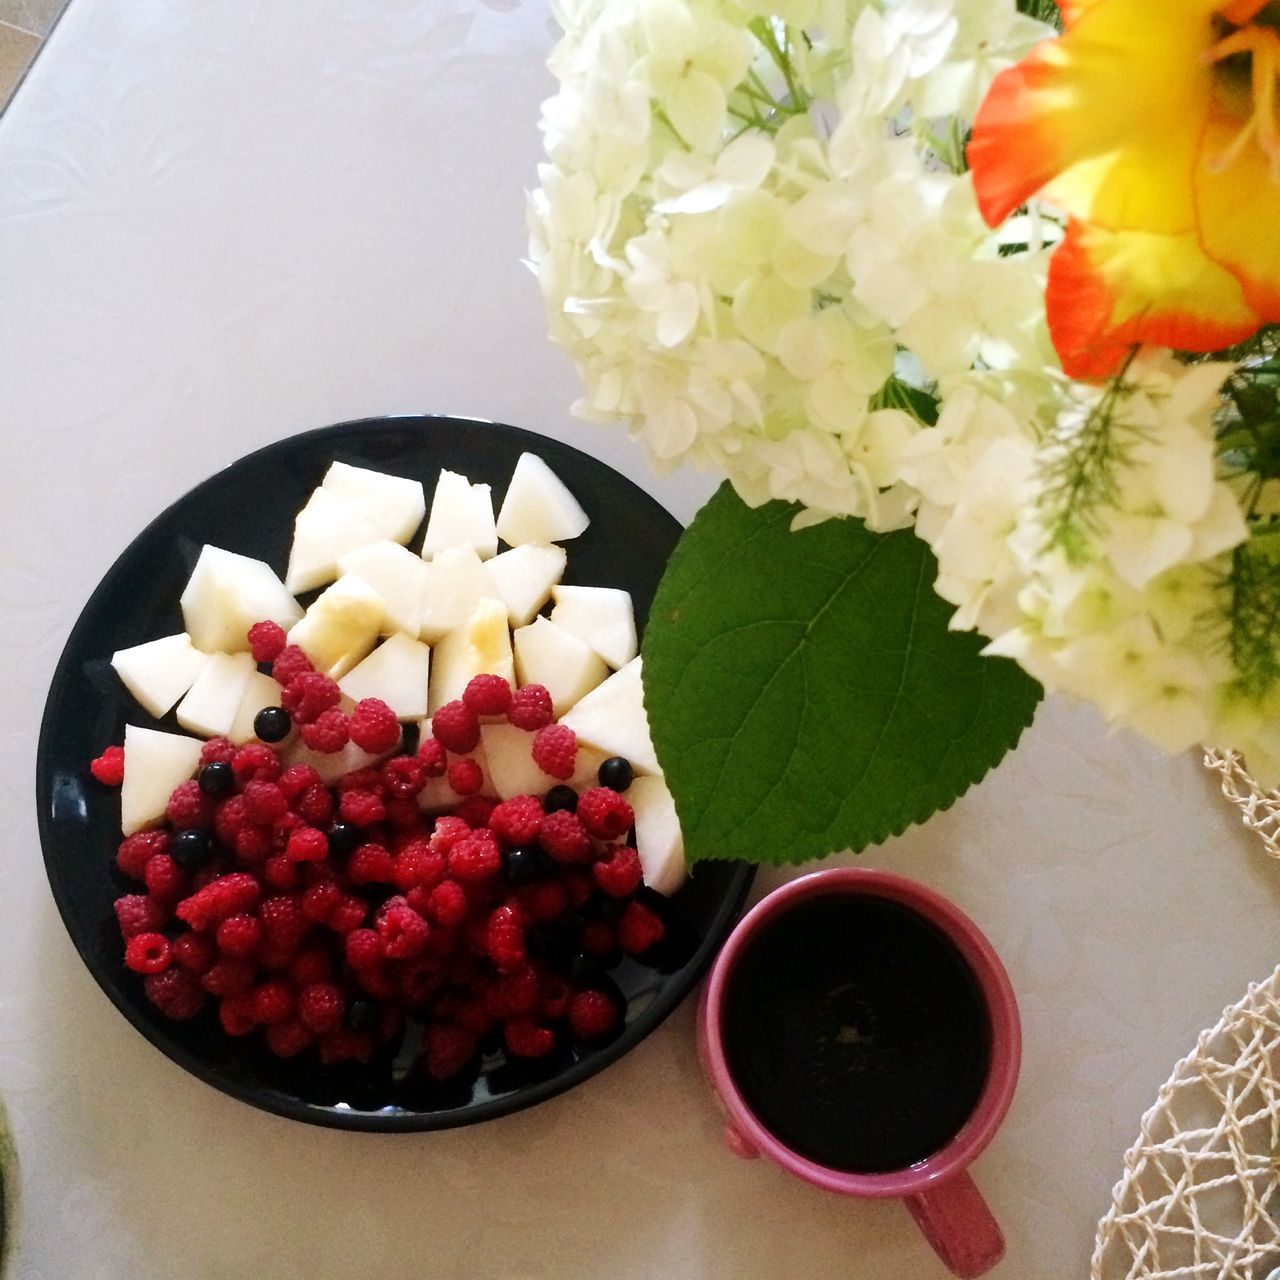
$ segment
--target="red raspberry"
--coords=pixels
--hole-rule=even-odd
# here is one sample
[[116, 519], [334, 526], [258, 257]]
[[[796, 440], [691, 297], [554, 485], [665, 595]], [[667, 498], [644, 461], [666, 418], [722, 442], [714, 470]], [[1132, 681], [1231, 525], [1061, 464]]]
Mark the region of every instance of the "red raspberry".
[[272, 747], [260, 742], [250, 742], [238, 749], [231, 763], [237, 780], [243, 784], [253, 781], [273, 782], [281, 775], [283, 768], [279, 755]]
[[303, 1052], [314, 1043], [315, 1037], [299, 1018], [289, 1020], [268, 1026], [265, 1033], [265, 1037], [268, 1048], [276, 1056], [283, 1059], [292, 1058]]
[[367, 827], [382, 821], [385, 816], [385, 806], [380, 796], [371, 791], [351, 790], [342, 793], [339, 808], [343, 820], [359, 827]]
[[504, 973], [485, 991], [485, 998], [496, 1017], [506, 1018], [517, 1017], [532, 1013], [538, 1006], [541, 996], [541, 984], [534, 969], [526, 964], [509, 973]]
[[193, 1018], [201, 1009], [205, 1001], [205, 996], [196, 977], [184, 969], [172, 966], [162, 972], [149, 974], [144, 979], [144, 992], [149, 1001], [165, 1016], [173, 1020], [184, 1021]]
[[491, 674], [481, 674], [472, 678], [468, 683], [462, 695], [462, 702], [478, 716], [504, 716], [511, 704], [512, 696], [511, 686], [505, 678]]
[[188, 930], [183, 932], [172, 944], [174, 963], [198, 976], [208, 972], [217, 961], [218, 955], [214, 940], [207, 935]]
[[236, 832], [234, 846], [237, 857], [243, 862], [250, 865], [262, 864], [270, 855], [272, 850], [271, 836], [265, 828], [245, 825]]
[[259, 945], [262, 935], [262, 927], [258, 919], [251, 915], [240, 913], [229, 917], [221, 922], [216, 928], [216, 941], [218, 947], [224, 955], [243, 958], [252, 955]]
[[576, 808], [578, 816], [590, 834], [598, 839], [607, 841], [615, 839], [627, 833], [634, 824], [634, 813], [631, 805], [619, 792], [607, 787], [600, 786], [589, 789], [580, 795]]
[[212, 763], [232, 763], [237, 749], [226, 737], [216, 736], [207, 740], [202, 747], [200, 758], [200, 765]]
[[634, 955], [639, 955], [661, 940], [665, 933], [665, 926], [655, 913], [641, 903], [633, 901], [626, 905], [617, 925], [618, 940], [625, 951]]
[[461, 700], [455, 700], [441, 706], [433, 715], [431, 723], [434, 736], [448, 751], [460, 754], [465, 754], [474, 750], [480, 741], [479, 722], [475, 712]]
[[345, 954], [347, 961], [353, 969], [360, 970], [381, 964], [384, 958], [381, 935], [372, 928], [357, 928], [348, 934], [345, 941]]
[[469, 834], [471, 827], [467, 822], [453, 815], [442, 815], [435, 820], [429, 844], [433, 850], [445, 855], [450, 851], [457, 842]]
[[301, 826], [292, 831], [288, 838], [285, 850], [286, 856], [296, 862], [321, 862], [328, 856], [329, 844], [327, 835], [315, 827]]
[[525, 935], [526, 921], [521, 910], [515, 905], [503, 905], [493, 910], [488, 919], [485, 938], [486, 952], [500, 972], [513, 971], [526, 963]]
[[414, 800], [393, 797], [384, 798], [385, 820], [397, 833], [402, 835], [423, 830], [423, 817]]
[[604, 920], [591, 920], [582, 926], [579, 940], [583, 951], [592, 957], [603, 960], [617, 959], [618, 945], [617, 932], [612, 924]]
[[496, 1020], [486, 1007], [482, 999], [474, 999], [461, 1006], [456, 1015], [457, 1024], [478, 1039], [483, 1039], [491, 1030]]
[[340, 989], [331, 983], [321, 982], [305, 986], [299, 993], [297, 1008], [299, 1020], [314, 1033], [325, 1033], [333, 1031], [342, 1025], [346, 1004]]
[[544, 979], [538, 1008], [541, 1015], [545, 1018], [557, 1020], [567, 1017], [573, 996], [577, 993], [565, 978], [554, 973]]
[[550, 724], [554, 717], [552, 699], [546, 688], [542, 685], [531, 683], [522, 686], [514, 691], [507, 714], [510, 723], [527, 731], [536, 731]]
[[304, 893], [302, 899], [302, 909], [307, 918], [318, 923], [326, 922], [343, 897], [342, 891], [334, 881], [327, 881], [310, 886]]
[[595, 885], [585, 870], [570, 870], [563, 873], [561, 877], [561, 882], [567, 894], [570, 908], [582, 908], [592, 896]]
[[322, 781], [320, 775], [312, 766], [305, 764], [293, 764], [284, 769], [276, 782], [291, 805], [308, 788]]
[[396, 986], [391, 974], [385, 964], [380, 963], [359, 969], [355, 974], [360, 987], [376, 1002], [390, 1002], [396, 998]]
[[397, 887], [406, 892], [416, 886], [432, 887], [443, 879], [447, 866], [446, 857], [432, 848], [427, 839], [417, 839], [407, 843], [395, 857], [393, 869], [393, 881]]
[[244, 994], [248, 991], [253, 984], [257, 970], [252, 962], [241, 958], [227, 957], [217, 960], [200, 978], [201, 986], [210, 994], [223, 999]]
[[522, 891], [521, 901], [530, 919], [539, 922], [548, 922], [556, 919], [568, 909], [569, 901], [565, 886], [557, 880], [546, 880], [529, 886]]
[[393, 883], [395, 874], [393, 857], [385, 847], [375, 842], [368, 842], [357, 847], [349, 857], [347, 869], [353, 883], [358, 884], [375, 883], [388, 884]]
[[289, 804], [284, 794], [274, 782], [258, 781], [250, 781], [244, 786], [243, 795], [247, 819], [256, 824], [269, 824], [282, 817], [288, 812]]
[[566, 864], [590, 862], [592, 855], [591, 840], [577, 814], [566, 810], [556, 810], [544, 815], [538, 834], [538, 844], [556, 862]]
[[333, 978], [334, 966], [327, 951], [313, 947], [300, 952], [291, 963], [288, 969], [289, 978], [300, 988], [316, 984], [329, 982]]
[[116, 787], [122, 785], [124, 778], [124, 750], [122, 746], [114, 745], [107, 747], [102, 754], [90, 763], [90, 773], [100, 783], [107, 786]]
[[529, 795], [521, 795], [505, 800], [496, 806], [489, 818], [489, 825], [504, 845], [511, 846], [528, 844], [537, 837], [543, 818], [543, 808], [539, 798]]
[[352, 741], [362, 749], [373, 754], [379, 754], [393, 750], [400, 741], [401, 731], [398, 716], [382, 699], [366, 698], [359, 701], [351, 715], [350, 732]]
[[337, 707], [341, 699], [341, 691], [336, 682], [326, 675], [317, 671], [307, 671], [297, 675], [282, 689], [281, 704], [297, 725], [304, 725], [314, 722], [327, 710]]
[[232, 795], [220, 801], [216, 809], [214, 823], [214, 832], [219, 842], [233, 849], [237, 833], [247, 824], [244, 799], [239, 795]]
[[442, 981], [441, 964], [438, 958], [425, 955], [403, 963], [397, 967], [395, 978], [399, 998], [407, 1008], [421, 1009], [440, 987]]
[[368, 1033], [355, 1031], [349, 1028], [342, 1027], [319, 1038], [319, 1051], [321, 1063], [328, 1065], [349, 1062], [368, 1063], [372, 1057], [374, 1045], [372, 1037]]
[[447, 756], [445, 747], [436, 738], [426, 738], [420, 743], [417, 753], [417, 759], [423, 767], [427, 778], [443, 776], [447, 766]]
[[271, 823], [271, 835], [273, 848], [281, 852], [285, 851], [289, 839], [293, 832], [305, 826], [304, 820], [292, 811], [287, 811]]
[[585, 990], [575, 994], [569, 1004], [568, 1014], [570, 1029], [576, 1039], [587, 1041], [600, 1039], [610, 1034], [619, 1025], [620, 1013], [614, 1000], [604, 992], [596, 990]]
[[642, 883], [642, 870], [637, 851], [629, 846], [621, 845], [612, 848], [606, 857], [595, 862], [591, 867], [591, 876], [598, 888], [607, 895], [616, 898], [625, 898], [635, 893]]
[[472, 758], [464, 758], [451, 763], [448, 768], [448, 781], [451, 788], [459, 795], [468, 796], [477, 793], [484, 784], [484, 776], [481, 766]]
[[313, 826], [323, 829], [329, 824], [334, 810], [334, 800], [328, 788], [322, 782], [317, 782], [304, 790], [294, 803], [294, 810], [303, 821]]
[[270, 1025], [283, 1022], [292, 1017], [296, 1007], [296, 995], [291, 984], [282, 979], [272, 979], [259, 985], [251, 991], [254, 1019], [261, 1025]]
[[368, 904], [357, 895], [349, 894], [344, 896], [330, 914], [327, 923], [329, 929], [340, 936], [345, 937], [363, 924], [368, 912]]
[[153, 899], [162, 906], [173, 906], [188, 892], [190, 880], [187, 874], [174, 861], [169, 854], [155, 854], [148, 860], [144, 873], [144, 878], [148, 891]]
[[549, 776], [563, 780], [570, 778], [574, 772], [577, 748], [576, 733], [566, 725], [552, 724], [539, 729], [535, 734], [532, 747], [532, 756], [535, 763]]
[[492, 813], [498, 803], [493, 797], [477, 794], [463, 798], [454, 806], [453, 815], [466, 823], [469, 828], [478, 829], [487, 826]]
[[244, 993], [223, 998], [219, 1006], [219, 1020], [224, 1031], [230, 1036], [237, 1037], [249, 1035], [257, 1026], [252, 993]]
[[427, 774], [424, 766], [416, 756], [397, 756], [385, 762], [380, 770], [380, 777], [387, 794], [400, 799], [411, 799], [421, 791], [427, 779]]
[[175, 914], [195, 929], [211, 930], [224, 919], [236, 914], [252, 911], [257, 905], [261, 896], [261, 889], [255, 877], [247, 873], [234, 872], [217, 878], [191, 896], [178, 904]]
[[128, 939], [125, 950], [125, 966], [135, 972], [145, 974], [159, 973], [168, 968], [172, 960], [172, 948], [167, 938], [157, 932], [146, 932], [136, 934]]
[[131, 878], [140, 880], [144, 878], [146, 865], [152, 856], [161, 853], [168, 853], [170, 846], [170, 837], [167, 832], [158, 830], [137, 832], [125, 838], [119, 846], [116, 857], [116, 864], [120, 871]]
[[504, 1028], [504, 1041], [509, 1052], [518, 1057], [531, 1058], [545, 1057], [555, 1046], [555, 1035], [550, 1029], [540, 1026], [529, 1018], [519, 1018], [507, 1022]]
[[258, 908], [258, 918], [261, 923], [265, 941], [283, 945], [295, 950], [310, 926], [310, 922], [303, 913], [299, 899], [287, 893], [264, 898]]
[[332, 754], [341, 750], [346, 746], [350, 736], [350, 719], [339, 707], [332, 707], [319, 714], [315, 720], [301, 725], [301, 736], [305, 745], [315, 751], [325, 754]]
[[313, 664], [303, 651], [297, 645], [286, 645], [272, 662], [272, 676], [283, 686], [290, 684], [298, 675], [315, 669]]
[[485, 880], [496, 875], [501, 867], [501, 856], [496, 837], [486, 827], [466, 835], [454, 845], [448, 855], [449, 872], [460, 882], [473, 882]]
[[477, 1050], [477, 1043], [474, 1036], [460, 1027], [437, 1023], [429, 1026], [425, 1032], [423, 1060], [428, 1075], [434, 1080], [443, 1081], [457, 1076], [474, 1060]]
[[278, 623], [268, 620], [255, 623], [248, 631], [247, 639], [255, 663], [263, 664], [272, 663], [279, 657], [287, 643], [286, 633]]
[[467, 915], [468, 905], [465, 892], [460, 884], [452, 880], [446, 880], [432, 888], [430, 896], [430, 913], [434, 923], [447, 928], [460, 925]]
[[410, 959], [421, 954], [426, 946], [430, 931], [429, 925], [418, 913], [406, 905], [397, 905], [383, 912], [378, 921], [377, 930], [382, 939], [384, 955], [389, 959], [396, 960]]
[[176, 830], [193, 829], [207, 830], [212, 826], [215, 810], [215, 801], [201, 790], [197, 781], [192, 779], [179, 784], [171, 794], [167, 802], [166, 819]]

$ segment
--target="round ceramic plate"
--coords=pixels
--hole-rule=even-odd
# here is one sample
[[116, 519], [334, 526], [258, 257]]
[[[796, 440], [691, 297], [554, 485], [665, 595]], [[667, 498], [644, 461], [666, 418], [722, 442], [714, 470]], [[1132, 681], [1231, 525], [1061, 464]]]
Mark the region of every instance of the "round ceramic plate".
[[[577, 496], [592, 519], [586, 534], [568, 544], [567, 583], [619, 587], [632, 593], [638, 627], [643, 627], [659, 579], [681, 531], [677, 521], [640, 488], [598, 461], [564, 444], [505, 425], [442, 417], [374, 418], [316, 430], [261, 449], [214, 475], [168, 508], [119, 557], [86, 605], [59, 660], [47, 702], [38, 751], [37, 791], [41, 840], [53, 894], [71, 938], [96, 981], [136, 1028], [174, 1061], [222, 1091], [271, 1112], [331, 1127], [391, 1131], [436, 1129], [477, 1122], [530, 1106], [585, 1080], [633, 1048], [687, 996], [734, 922], [750, 883], [752, 870], [739, 864], [707, 864], [671, 899], [659, 900], [669, 931], [653, 967], [626, 960], [612, 974], [628, 1004], [624, 1026], [613, 1040], [597, 1048], [564, 1049], [532, 1067], [489, 1054], [475, 1080], [449, 1086], [432, 1084], [410, 1068], [412, 1045], [391, 1046], [368, 1066], [321, 1067], [312, 1052], [284, 1062], [268, 1053], [257, 1034], [234, 1040], [223, 1033], [211, 1008], [187, 1024], [166, 1020], [144, 997], [140, 978], [125, 969], [112, 902], [137, 887], [117, 873], [112, 856], [120, 838], [119, 795], [93, 781], [86, 766], [109, 743], [121, 741], [125, 723], [156, 726], [121, 685], [109, 663], [113, 651], [183, 629], [178, 600], [203, 543], [264, 559], [282, 573], [292, 535], [293, 518], [334, 459], [424, 481], [428, 498], [442, 467], [492, 485], [495, 503], [500, 503], [519, 455], [528, 450], [541, 456]], [[177, 728], [171, 713], [158, 727]]]

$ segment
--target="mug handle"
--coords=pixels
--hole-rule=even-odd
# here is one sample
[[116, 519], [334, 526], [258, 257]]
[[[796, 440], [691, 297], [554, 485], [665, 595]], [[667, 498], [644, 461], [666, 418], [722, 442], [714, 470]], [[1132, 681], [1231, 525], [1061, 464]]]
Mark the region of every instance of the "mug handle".
[[979, 1190], [967, 1173], [961, 1172], [939, 1185], [905, 1199], [907, 1209], [929, 1243], [947, 1267], [962, 1280], [971, 1280], [990, 1270], [1004, 1255], [1005, 1243], [1000, 1229]]

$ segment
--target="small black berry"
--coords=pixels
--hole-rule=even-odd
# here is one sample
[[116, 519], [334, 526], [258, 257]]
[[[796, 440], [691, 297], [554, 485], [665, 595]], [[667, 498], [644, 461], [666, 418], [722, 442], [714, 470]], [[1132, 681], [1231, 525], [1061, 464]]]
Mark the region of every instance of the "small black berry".
[[631, 764], [624, 757], [617, 756], [608, 758], [601, 763], [597, 775], [600, 785], [621, 793], [627, 790], [633, 780], [634, 774]]
[[362, 841], [360, 829], [352, 824], [340, 821], [334, 823], [328, 833], [330, 855], [341, 857], [349, 856]]
[[177, 865], [186, 870], [195, 870], [207, 864], [213, 855], [213, 842], [206, 832], [194, 829], [178, 832], [171, 843], [171, 856]]
[[256, 714], [253, 724], [255, 734], [263, 743], [273, 743], [281, 741], [288, 736], [292, 726], [292, 720], [288, 711], [278, 706], [265, 707]]
[[234, 786], [234, 772], [231, 764], [223, 762], [212, 762], [203, 766], [199, 771], [197, 777], [198, 786], [203, 793], [212, 796], [223, 795]]
[[578, 795], [572, 788], [564, 785], [556, 785], [547, 792], [543, 800], [544, 811], [549, 813], [561, 810], [572, 812], [576, 811]]
[[511, 885], [519, 885], [528, 883], [538, 878], [544, 869], [544, 858], [540, 849], [532, 845], [524, 845], [503, 849], [501, 856], [503, 872]]
[[578, 953], [577, 933], [556, 922], [535, 922], [528, 930], [526, 936], [526, 946], [529, 953], [544, 960], [553, 968], [568, 971]]
[[372, 1001], [358, 999], [352, 1002], [348, 1008], [346, 1022], [351, 1029], [357, 1031], [364, 1031], [372, 1029], [377, 1022], [378, 1018], [377, 1008]]

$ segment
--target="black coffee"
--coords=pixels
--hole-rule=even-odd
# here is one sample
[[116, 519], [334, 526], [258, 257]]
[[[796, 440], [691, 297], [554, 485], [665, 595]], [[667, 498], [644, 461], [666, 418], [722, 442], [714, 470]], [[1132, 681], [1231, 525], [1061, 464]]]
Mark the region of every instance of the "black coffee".
[[729, 1070], [743, 1097], [762, 1125], [795, 1151], [820, 1164], [846, 1172], [879, 1173], [906, 1168], [942, 1148], [972, 1113], [987, 1077], [991, 1026], [974, 973], [947, 936], [912, 911], [882, 898], [850, 895], [804, 900], [764, 925], [739, 959], [726, 990], [723, 1012], [725, 1046]]

